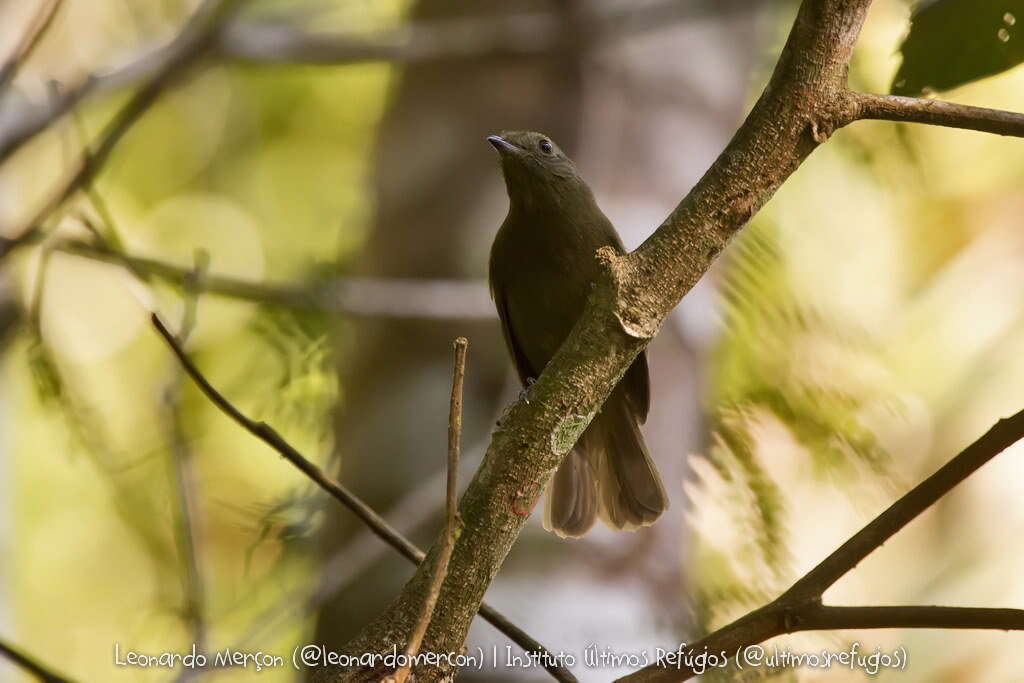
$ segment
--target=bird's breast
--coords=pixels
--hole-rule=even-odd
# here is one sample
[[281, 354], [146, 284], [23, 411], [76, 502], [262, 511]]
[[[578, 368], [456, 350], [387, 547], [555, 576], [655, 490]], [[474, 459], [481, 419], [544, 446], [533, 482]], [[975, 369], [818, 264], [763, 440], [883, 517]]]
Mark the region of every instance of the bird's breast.
[[510, 326], [524, 353], [534, 368], [543, 368], [567, 337], [583, 310], [598, 272], [595, 251], [604, 244], [594, 236], [566, 225], [548, 226], [547, 230], [514, 230], [517, 226], [506, 225], [496, 242], [492, 256], [492, 277], [504, 294]]

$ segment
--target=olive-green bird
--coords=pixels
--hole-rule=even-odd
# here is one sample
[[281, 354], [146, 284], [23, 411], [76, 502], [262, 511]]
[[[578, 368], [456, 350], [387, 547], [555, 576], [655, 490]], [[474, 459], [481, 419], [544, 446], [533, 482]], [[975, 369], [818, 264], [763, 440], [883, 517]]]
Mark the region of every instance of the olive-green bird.
[[[490, 285], [508, 347], [521, 380], [526, 386], [538, 376], [569, 334], [581, 314], [600, 269], [594, 253], [606, 245], [623, 252], [622, 242], [573, 164], [547, 136], [534, 132], [505, 132], [487, 139], [499, 152], [510, 202], [509, 212], [491, 248], [489, 271]], [[610, 528], [631, 530], [654, 523], [667, 506], [667, 496], [638, 428], [648, 414], [650, 390], [646, 356], [642, 353], [633, 363], [553, 477], [547, 492], [543, 526], [563, 537], [584, 536], [599, 515]]]

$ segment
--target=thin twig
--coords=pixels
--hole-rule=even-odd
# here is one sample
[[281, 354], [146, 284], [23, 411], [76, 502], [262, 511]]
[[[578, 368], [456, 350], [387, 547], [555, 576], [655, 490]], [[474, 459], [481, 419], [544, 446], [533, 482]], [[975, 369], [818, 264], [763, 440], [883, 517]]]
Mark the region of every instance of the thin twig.
[[[324, 473], [321, 468], [304, 457], [268, 424], [255, 421], [241, 412], [212, 385], [190, 359], [155, 312], [151, 317], [152, 324], [184, 367], [185, 371], [212, 403], [241, 427], [271, 447], [322, 489], [349, 509], [380, 538], [417, 566], [424, 558], [425, 554], [359, 498], [341, 484]], [[553, 663], [558, 660], [542, 645], [488, 604], [481, 604], [479, 615], [529, 653], [541, 653], [546, 670], [557, 680], [569, 683], [577, 680], [566, 668]]]
[[[864, 527], [774, 601], [719, 629], [685, 648], [686, 653], [733, 651], [783, 634], [812, 630], [833, 630], [847, 628], [930, 628], [1024, 630], [1024, 610], [1009, 609], [921, 606], [831, 606], [820, 603], [825, 591], [891, 537], [991, 459], [1024, 437], [1024, 414], [1023, 410], [1010, 417], [1002, 419], [982, 436], [933, 474], [908, 492]], [[687, 658], [679, 658], [679, 665], [662, 660], [618, 680], [633, 683], [672, 682], [687, 680], [698, 673], [685, 664]]]
[[858, 111], [857, 118], [918, 123], [979, 131], [1009, 136], [1024, 137], [1024, 114], [923, 98], [857, 93], [849, 93]]
[[4, 95], [4, 91], [13, 80], [21, 66], [26, 62], [51, 24], [63, 0], [43, 0], [25, 31], [8, 58], [0, 68], [0, 96]]
[[[495, 318], [494, 308], [489, 299], [486, 282], [479, 280], [375, 278], [367, 277], [342, 277], [306, 284], [259, 282], [211, 273], [204, 275], [202, 287], [204, 293], [254, 302], [267, 305], [372, 317], [430, 319], [489, 320]], [[56, 251], [124, 267], [144, 281], [152, 276], [184, 288], [190, 269], [165, 261], [126, 254], [103, 244], [92, 244], [80, 241], [67, 241], [53, 246]]]
[[[231, 12], [243, 0], [207, 0], [189, 21], [175, 44], [176, 48], [160, 66], [119, 111], [104, 129], [93, 148], [84, 150], [65, 177], [37, 210], [20, 226], [11, 231], [14, 236], [0, 240], [0, 259], [14, 249], [39, 238], [42, 223], [80, 189], [87, 187], [109, 157], [115, 147], [129, 129], [148, 109], [165, 89], [186, 72], [188, 67], [202, 56]], [[5, 156], [5, 150], [0, 142], [0, 162]]]
[[56, 673], [36, 659], [0, 639], [0, 655], [34, 676], [44, 683], [72, 683], [72, 680]]
[[434, 571], [433, 577], [421, 615], [410, 637], [405, 651], [406, 663], [398, 669], [390, 679], [391, 683], [404, 683], [412, 671], [415, 659], [432, 618], [434, 609], [443, 584], [460, 525], [457, 509], [457, 478], [460, 448], [462, 421], [463, 388], [468, 340], [463, 336], [454, 341], [455, 356], [449, 417], [446, 501], [446, 520], [444, 538]]

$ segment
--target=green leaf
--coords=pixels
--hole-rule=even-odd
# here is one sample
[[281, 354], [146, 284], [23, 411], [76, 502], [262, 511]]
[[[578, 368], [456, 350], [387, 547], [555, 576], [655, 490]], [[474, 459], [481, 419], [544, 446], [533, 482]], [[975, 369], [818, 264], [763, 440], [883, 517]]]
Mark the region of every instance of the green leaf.
[[931, 0], [920, 3], [912, 17], [910, 31], [901, 48], [903, 62], [893, 81], [892, 93], [898, 95], [916, 95], [930, 91], [942, 91], [1007, 70], [1024, 61], [1024, 0]]

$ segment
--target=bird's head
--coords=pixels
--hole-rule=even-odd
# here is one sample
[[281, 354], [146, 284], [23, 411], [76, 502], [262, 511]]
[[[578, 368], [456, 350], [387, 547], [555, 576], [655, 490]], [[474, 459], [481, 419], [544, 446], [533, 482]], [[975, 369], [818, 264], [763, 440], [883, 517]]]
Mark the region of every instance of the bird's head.
[[512, 203], [539, 204], [560, 200], [582, 189], [589, 194], [585, 184], [579, 177], [573, 163], [548, 136], [538, 132], [522, 131], [504, 131], [499, 135], [491, 135], [487, 139], [499, 153], [509, 195]]

